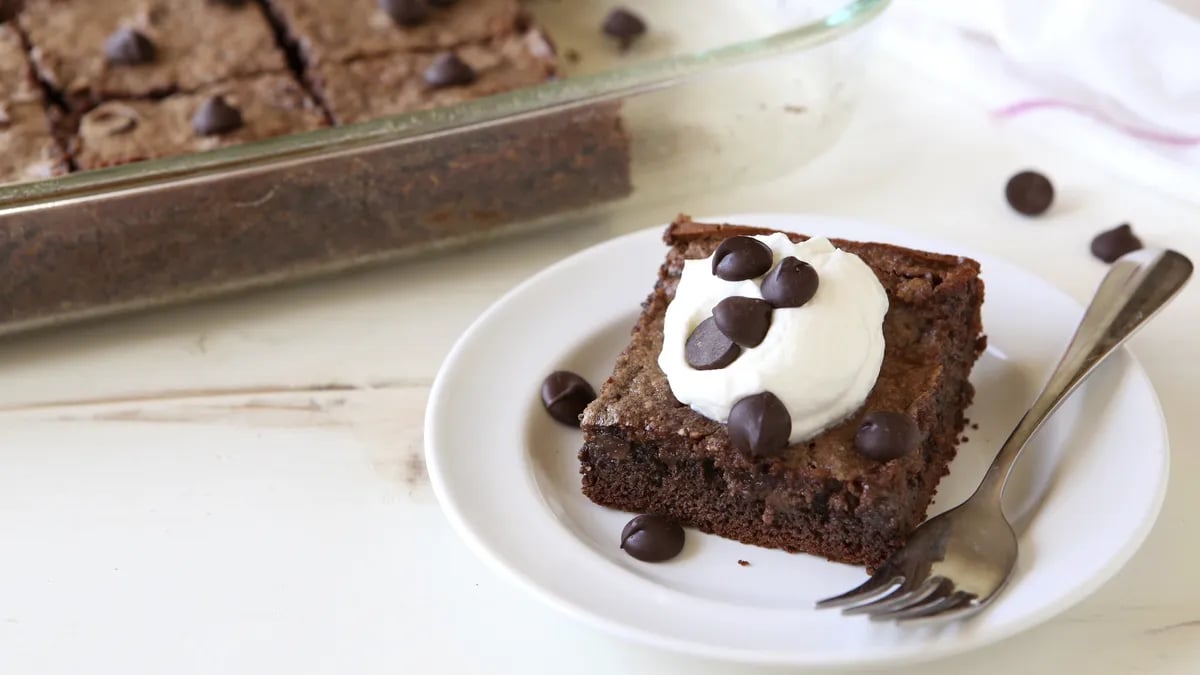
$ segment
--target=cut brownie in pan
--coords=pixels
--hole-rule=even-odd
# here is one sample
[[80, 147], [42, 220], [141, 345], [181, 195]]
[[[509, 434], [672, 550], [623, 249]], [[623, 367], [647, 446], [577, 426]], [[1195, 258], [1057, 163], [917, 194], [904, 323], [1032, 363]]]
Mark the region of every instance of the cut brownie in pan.
[[[408, 3], [400, 1], [382, 3], [377, 0], [267, 0], [289, 37], [297, 46], [307, 64], [348, 61], [357, 58], [417, 50], [429, 51], [487, 39], [512, 32], [525, 21], [518, 0], [458, 0], [452, 3]], [[401, 6], [415, 4], [426, 8], [405, 22], [398, 21], [382, 7], [386, 4]]]
[[34, 78], [31, 67], [24, 53], [20, 37], [12, 27], [6, 24], [0, 24], [0, 183], [26, 181], [52, 177], [66, 173], [68, 168], [64, 154], [53, 135], [42, 93]]
[[104, 100], [138, 98], [181, 91], [193, 91], [205, 85], [237, 77], [286, 71], [286, 62], [262, 9], [254, 2], [111, 0], [28, 0], [18, 18], [31, 43], [33, 58], [40, 75], [75, 110], [84, 110]]
[[[82, 116], [78, 132], [72, 143], [72, 152], [80, 169], [91, 169], [166, 156], [212, 149], [280, 135], [309, 131], [326, 125], [324, 114], [291, 76], [286, 74], [263, 76], [208, 86], [193, 94], [177, 94], [158, 100], [118, 100], [105, 102]], [[241, 124], [227, 131], [204, 134], [197, 130], [194, 120], [200, 109], [216, 96], [237, 111]]]
[[[891, 302], [884, 321], [885, 352], [877, 382], [860, 411], [811, 439], [789, 447], [780, 458], [750, 458], [732, 449], [725, 426], [702, 416], [677, 401], [657, 362], [662, 343], [664, 313], [673, 296], [684, 259], [708, 257], [726, 237], [768, 233], [762, 229], [696, 223], [681, 216], [665, 233], [669, 251], [655, 287], [612, 374], [581, 419], [586, 441], [580, 452], [583, 492], [598, 504], [629, 511], [666, 514], [701, 530], [757, 545], [810, 553], [871, 568], [882, 564], [921, 520], [955, 451], [965, 409], [974, 394], [967, 377], [984, 346], [980, 315], [984, 289], [976, 261], [882, 244], [832, 240], [836, 247], [858, 255], [876, 274]], [[876, 410], [905, 412], [916, 422], [922, 437], [919, 451], [888, 461], [869, 460], [854, 449], [854, 437], [866, 413]], [[788, 234], [796, 242], [806, 237]]]
[[452, 54], [470, 69], [473, 78], [470, 82], [444, 84], [428, 81], [425, 74], [439, 54], [415, 52], [360, 59], [347, 63], [326, 63], [310, 69], [310, 81], [337, 123], [344, 124], [412, 111], [455, 104], [545, 82], [555, 73], [554, 51], [544, 34], [535, 29], [522, 34], [512, 33], [486, 42], [467, 44], [454, 50]]

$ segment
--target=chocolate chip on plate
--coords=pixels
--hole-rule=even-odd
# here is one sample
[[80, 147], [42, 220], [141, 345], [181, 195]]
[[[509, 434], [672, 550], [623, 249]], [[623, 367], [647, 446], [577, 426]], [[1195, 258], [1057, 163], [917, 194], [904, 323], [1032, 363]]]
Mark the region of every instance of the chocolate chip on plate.
[[741, 353], [741, 348], [719, 329], [714, 318], [710, 317], [700, 323], [692, 332], [685, 345], [685, 359], [692, 368], [699, 370], [710, 370], [724, 368], [736, 360]]
[[647, 514], [637, 516], [628, 522], [622, 531], [620, 547], [631, 556], [644, 562], [660, 562], [668, 560], [678, 555], [684, 547], [685, 533], [682, 527], [674, 520], [662, 515]]
[[1047, 177], [1037, 172], [1026, 170], [1011, 177], [1006, 186], [1005, 193], [1007, 201], [1013, 209], [1025, 215], [1032, 216], [1040, 215], [1049, 209], [1054, 199], [1054, 190], [1053, 186]]
[[427, 67], [423, 74], [425, 82], [433, 88], [438, 88], [468, 85], [475, 80], [476, 74], [473, 69], [453, 52], [443, 52], [434, 58], [433, 62]]
[[105, 41], [104, 48], [105, 59], [109, 64], [125, 66], [144, 64], [155, 60], [156, 50], [154, 43], [142, 33], [130, 27], [120, 27]]
[[223, 97], [218, 95], [209, 98], [202, 103], [192, 118], [192, 126], [197, 136], [208, 136], [224, 134], [237, 129], [243, 125], [243, 118], [238, 109], [228, 104]]
[[866, 415], [855, 436], [855, 447], [858, 452], [866, 457], [879, 461], [885, 461], [901, 457], [916, 450], [920, 440], [920, 432], [914, 420], [906, 414], [889, 411], [874, 411]]
[[766, 336], [771, 324], [773, 310], [770, 304], [761, 299], [733, 296], [720, 301], [713, 309], [713, 318], [718, 329], [731, 340], [741, 347], [750, 348], [758, 346]]
[[732, 446], [744, 455], [755, 457], [769, 457], [782, 455], [788, 444], [792, 426], [790, 416], [786, 407], [780, 399], [770, 392], [764, 392], [740, 399], [731, 409], [727, 424], [727, 430]]
[[762, 297], [775, 308], [791, 308], [803, 306], [814, 296], [819, 286], [819, 276], [810, 264], [792, 256], [787, 256], [770, 272], [765, 276], [761, 284]]
[[1093, 255], [1104, 262], [1111, 263], [1127, 253], [1144, 248], [1142, 242], [1133, 232], [1129, 224], [1125, 223], [1113, 229], [1102, 232], [1093, 239], [1090, 247]]
[[738, 281], [750, 279], [760, 276], [769, 270], [773, 262], [773, 255], [771, 249], [759, 240], [745, 236], [736, 236], [723, 240], [714, 253], [712, 260], [712, 270], [714, 275], [726, 281]]
[[565, 425], [578, 428], [580, 424], [580, 417], [587, 405], [596, 398], [596, 393], [590, 384], [579, 375], [568, 371], [556, 371], [547, 376], [543, 382], [541, 390], [542, 401], [548, 413], [556, 420]]
[[627, 9], [623, 8], [614, 8], [606, 17], [602, 25], [602, 29], [605, 34], [616, 39], [619, 43], [622, 49], [626, 49], [638, 38], [645, 34], [647, 27], [645, 21]]
[[429, 8], [426, 0], [378, 0], [379, 7], [392, 18], [395, 23], [401, 26], [412, 27], [422, 23], [428, 18]]

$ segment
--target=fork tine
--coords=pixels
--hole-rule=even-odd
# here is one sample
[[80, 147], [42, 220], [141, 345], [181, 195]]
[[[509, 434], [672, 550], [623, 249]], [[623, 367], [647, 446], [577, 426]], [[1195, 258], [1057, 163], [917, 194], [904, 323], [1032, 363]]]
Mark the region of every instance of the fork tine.
[[[935, 606], [926, 606], [924, 612], [913, 612], [912, 614], [892, 617], [898, 622], [905, 625], [928, 623], [937, 623], [953, 620], [964, 617], [977, 611], [980, 607], [975, 604], [976, 595], [959, 591], [946, 598], [946, 601]], [[915, 610], [915, 608], [906, 608], [906, 610]]]
[[922, 600], [936, 588], [935, 582], [929, 580], [906, 579], [902, 584], [889, 594], [871, 601], [841, 610], [843, 614], [849, 616], [864, 614], [873, 614], [877, 612], [885, 612], [895, 608], [901, 608]]
[[885, 621], [894, 620], [900, 622], [918, 622], [923, 619], [930, 620], [937, 618], [944, 618], [959, 609], [968, 606], [975, 596], [962, 591], [953, 591], [927, 600], [923, 602], [899, 609], [890, 613], [872, 616], [873, 620]]
[[818, 601], [815, 606], [819, 609], [837, 608], [856, 604], [876, 597], [890, 590], [899, 583], [903, 582], [904, 577], [893, 568], [885, 566], [879, 570], [861, 585], [845, 593]]

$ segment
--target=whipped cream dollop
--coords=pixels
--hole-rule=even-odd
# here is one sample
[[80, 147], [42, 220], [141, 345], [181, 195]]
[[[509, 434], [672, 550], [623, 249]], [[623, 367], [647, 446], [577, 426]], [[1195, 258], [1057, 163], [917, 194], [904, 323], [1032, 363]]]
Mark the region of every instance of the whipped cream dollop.
[[788, 255], [810, 264], [818, 274], [819, 284], [814, 297], [801, 307], [773, 309], [771, 325], [761, 344], [746, 349], [727, 367], [700, 371], [688, 365], [684, 347], [694, 328], [711, 315], [715, 304], [733, 295], [761, 299], [760, 278], [730, 282], [713, 275], [711, 258], [686, 261], [673, 299], [666, 310], [662, 346], [658, 361], [676, 398], [707, 418], [726, 424], [733, 404], [745, 397], [769, 390], [785, 404], [792, 421], [789, 443], [804, 441], [848, 417], [863, 404], [877, 380], [884, 352], [883, 320], [888, 308], [887, 294], [873, 272], [857, 255], [838, 249], [825, 238], [813, 238], [797, 244], [781, 233], [753, 237], [772, 249], [773, 266]]

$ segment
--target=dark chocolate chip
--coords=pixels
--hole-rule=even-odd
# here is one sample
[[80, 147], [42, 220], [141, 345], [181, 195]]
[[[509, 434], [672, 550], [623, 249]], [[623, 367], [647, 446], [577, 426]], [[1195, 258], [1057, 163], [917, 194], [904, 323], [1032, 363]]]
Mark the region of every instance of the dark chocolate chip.
[[769, 457], [782, 455], [788, 444], [792, 426], [790, 416], [785, 406], [780, 399], [770, 392], [764, 392], [740, 399], [731, 409], [727, 424], [728, 435], [734, 448], [745, 455], [756, 457]]
[[193, 116], [192, 121], [194, 132], [199, 136], [209, 136], [223, 134], [240, 128], [243, 124], [243, 119], [240, 112], [235, 108], [231, 106], [220, 96], [213, 96], [204, 101]]
[[426, 69], [423, 74], [425, 82], [433, 88], [438, 88], [467, 85], [474, 82], [476, 75], [473, 69], [453, 52], [443, 52], [435, 57], [432, 63]]
[[791, 308], [803, 306], [814, 296], [819, 286], [819, 278], [815, 270], [811, 265], [792, 256], [788, 256], [782, 259], [778, 265], [761, 282], [761, 291], [764, 299], [775, 308]]
[[684, 547], [685, 533], [682, 527], [675, 521], [665, 516], [651, 514], [638, 516], [629, 521], [622, 531], [620, 547], [632, 557], [645, 562], [660, 562], [668, 560], [678, 555]]
[[120, 27], [106, 41], [104, 45], [105, 58], [109, 64], [124, 66], [137, 65], [152, 62], [156, 55], [156, 48], [152, 41], [142, 33], [130, 27]]
[[605, 34], [616, 39], [619, 43], [622, 49], [627, 49], [636, 39], [645, 34], [647, 27], [643, 19], [625, 8], [614, 8], [607, 16], [602, 25], [602, 29]]
[[685, 347], [685, 358], [690, 366], [698, 370], [708, 370], [724, 368], [736, 360], [741, 353], [741, 348], [736, 344], [719, 329], [714, 318], [710, 317], [700, 323], [688, 338]]
[[1127, 253], [1144, 248], [1141, 240], [1133, 233], [1130, 225], [1126, 223], [1113, 229], [1099, 233], [1091, 242], [1091, 251], [1094, 256], [1107, 263], [1111, 263]]
[[565, 425], [578, 428], [580, 424], [580, 417], [587, 405], [596, 398], [596, 393], [590, 384], [580, 376], [568, 371], [556, 371], [547, 376], [543, 382], [541, 390], [542, 401], [549, 414], [556, 420]]
[[713, 274], [726, 281], [739, 281], [755, 278], [767, 272], [773, 263], [773, 255], [771, 249], [759, 240], [744, 236], [735, 236], [722, 241], [713, 255], [712, 264]]
[[378, 0], [379, 7], [392, 18], [395, 23], [401, 26], [411, 27], [421, 24], [428, 18], [429, 8], [426, 0]]
[[878, 461], [885, 461], [901, 457], [916, 450], [920, 440], [920, 432], [914, 420], [906, 414], [888, 411], [875, 411], [866, 415], [855, 436], [855, 448], [862, 455]]
[[717, 304], [713, 310], [713, 318], [720, 331], [739, 346], [746, 348], [756, 347], [763, 341], [770, 327], [773, 308], [764, 300], [753, 298], [735, 296], [726, 298]]
[[1049, 209], [1054, 199], [1054, 190], [1053, 186], [1047, 177], [1034, 171], [1023, 171], [1011, 177], [1006, 186], [1005, 193], [1007, 201], [1013, 209], [1025, 215], [1031, 216], [1040, 215]]

